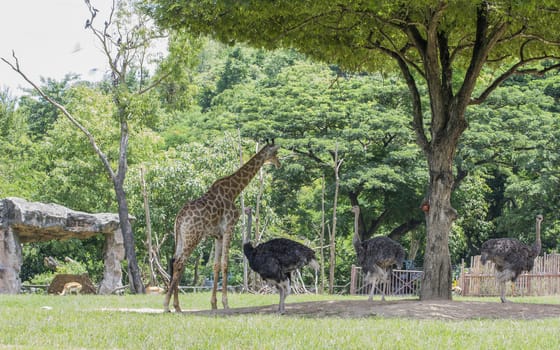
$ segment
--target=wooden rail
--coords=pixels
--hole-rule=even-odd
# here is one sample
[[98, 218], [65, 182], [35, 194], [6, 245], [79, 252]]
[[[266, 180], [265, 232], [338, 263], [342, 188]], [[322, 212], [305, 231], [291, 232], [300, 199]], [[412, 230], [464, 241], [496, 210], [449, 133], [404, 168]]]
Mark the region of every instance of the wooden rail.
[[[536, 258], [534, 267], [531, 271], [521, 274], [516, 281], [514, 285], [506, 286], [506, 296], [537, 296], [556, 295], [560, 294], [560, 254], [546, 254]], [[494, 264], [489, 262], [485, 265], [481, 265], [480, 256], [473, 256], [471, 259], [471, 268], [462, 268], [458, 280], [458, 284], [462, 291], [462, 295], [467, 296], [495, 296], [499, 295], [498, 284], [495, 277]]]
[[[390, 281], [386, 287], [385, 294], [396, 296], [419, 295], [421, 279], [424, 271], [414, 270], [393, 270]], [[364, 278], [361, 267], [352, 265], [351, 274], [350, 291], [350, 295], [368, 295], [372, 287]], [[384, 285], [379, 283], [373, 287], [375, 290], [374, 294], [380, 294]]]

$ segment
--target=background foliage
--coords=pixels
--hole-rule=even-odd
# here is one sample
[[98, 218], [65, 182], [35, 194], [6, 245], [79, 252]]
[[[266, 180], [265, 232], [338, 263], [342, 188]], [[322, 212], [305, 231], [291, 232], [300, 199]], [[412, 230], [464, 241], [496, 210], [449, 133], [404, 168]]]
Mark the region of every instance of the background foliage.
[[[150, 111], [130, 120], [129, 174], [125, 182], [132, 216], [138, 218], [134, 226], [139, 262], [147, 274], [146, 224], [139, 170], [145, 168], [153, 234], [161, 246], [160, 256], [165, 266], [173, 251], [172, 231], [175, 215], [184, 202], [201, 195], [213, 181], [238, 169], [240, 147], [245, 161], [254, 154], [263, 138], [274, 138], [281, 147], [282, 169], [264, 168], [262, 184], [256, 177], [244, 193], [245, 206], [261, 205], [259, 223], [264, 240], [278, 236], [295, 238], [319, 250], [324, 182], [327, 231], [332, 217], [334, 182], [332, 144], [337, 143], [343, 160], [338, 208], [336, 285], [346, 285], [355, 256], [351, 244], [354, 223], [350, 207], [359, 203], [364, 214], [364, 238], [388, 234], [403, 244], [418, 267], [422, 265], [424, 230], [419, 205], [425, 193], [428, 174], [423, 156], [414, 142], [414, 134], [408, 122], [410, 105], [404, 83], [392, 75], [348, 73], [336, 66], [313, 63], [303, 55], [292, 50], [263, 51], [239, 45], [225, 46], [207, 39], [176, 48], [175, 54], [197, 52], [198, 63], [179, 71], [173, 83], [138, 98], [137, 105], [143, 111]], [[516, 77], [507, 81], [486, 103], [468, 110], [470, 125], [461, 140], [455, 166], [457, 185], [452, 201], [459, 214], [449, 241], [453, 264], [478, 253], [481, 243], [488, 238], [509, 236], [531, 243], [534, 238], [534, 216], [543, 213], [543, 252], [558, 251], [560, 231], [558, 212], [560, 117], [560, 76], [554, 72], [542, 77]], [[32, 201], [55, 202], [77, 210], [96, 212], [117, 210], [111, 184], [84, 137], [32, 91], [16, 98], [4, 89], [0, 94], [0, 197], [17, 196]], [[79, 77], [70, 76], [60, 82], [44, 79], [41, 85], [67, 107], [87, 127], [94, 130], [112, 162], [117, 160], [119, 135], [118, 122], [113, 118], [115, 106], [104, 82], [93, 84], [81, 81]], [[86, 240], [24, 245], [23, 280], [48, 272], [41, 259], [50, 255], [62, 261], [67, 256], [82, 263], [95, 281], [101, 277], [101, 238]], [[203, 283], [210, 275], [211, 241], [206, 241], [192, 255], [183, 283]], [[241, 230], [245, 229], [239, 223], [232, 246], [230, 280], [241, 282]], [[196, 265], [202, 278], [194, 281]]]

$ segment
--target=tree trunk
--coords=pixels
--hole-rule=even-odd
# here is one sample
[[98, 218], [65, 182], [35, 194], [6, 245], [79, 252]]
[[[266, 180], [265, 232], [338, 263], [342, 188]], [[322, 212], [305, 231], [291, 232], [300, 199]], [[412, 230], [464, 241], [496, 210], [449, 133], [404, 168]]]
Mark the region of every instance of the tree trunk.
[[426, 243], [424, 263], [424, 273], [421, 288], [421, 300], [451, 299], [451, 286], [452, 282], [451, 263], [449, 249], [449, 235], [453, 221], [457, 218], [457, 212], [451, 205], [451, 197], [454, 179], [452, 169], [453, 159], [458, 138], [450, 137], [445, 137], [432, 146], [431, 152], [428, 156], [428, 163], [430, 171], [430, 181], [426, 203], [428, 206], [424, 208], [426, 223]]
[[[241, 251], [243, 251], [243, 246], [245, 243], [250, 241], [251, 233], [252, 208], [245, 207], [244, 198], [243, 192], [239, 197], [241, 209], [241, 213], [245, 213], [247, 215], [247, 219], [245, 215], [241, 215], [242, 224], [242, 228], [247, 229], [245, 230], [242, 229], [242, 236]], [[249, 292], [248, 284], [249, 270], [247, 257], [243, 253], [243, 292]], [[239, 147], [239, 153], [240, 167], [242, 167], [244, 163], [243, 160], [243, 150], [242, 145], [241, 134], [240, 129], [238, 129]]]
[[127, 261], [128, 274], [131, 293], [144, 293], [144, 287], [141, 278], [141, 276], [137, 261], [135, 250], [135, 244], [131, 224], [129, 218], [129, 209], [124, 189], [121, 181], [114, 184], [117, 202], [118, 202], [118, 211], [120, 224], [122, 232], [125, 250], [125, 257]]
[[193, 270], [193, 277], [192, 284], [193, 286], [197, 286], [198, 285], [199, 277], [199, 268], [201, 256], [203, 254], [198, 254], [195, 260], [195, 262]]
[[335, 190], [333, 202], [333, 213], [332, 228], [330, 236], [330, 258], [329, 265], [330, 263], [329, 272], [329, 294], [334, 294], [335, 269], [336, 259], [336, 237], [337, 215], [337, 206], [339, 187], [340, 180], [339, 175], [339, 170], [343, 160], [339, 160], [338, 155], [338, 143], [336, 143], [334, 157], [334, 162], [333, 167], [335, 175]]
[[320, 262], [321, 272], [320, 281], [321, 279], [320, 286], [320, 294], [323, 294], [325, 289], [325, 258], [324, 254], [325, 230], [325, 178], [323, 174], [322, 180], [322, 184], [321, 207], [321, 221], [320, 244]]
[[142, 166], [140, 170], [141, 177], [141, 181], [145, 212], [146, 220], [145, 218], [146, 226], [146, 242], [148, 253], [148, 259], [150, 271], [150, 278], [149, 282], [150, 286], [156, 286], [157, 284], [154, 267], [153, 260], [154, 262], [154, 257], [152, 244], [152, 240], [151, 221], [149, 203], [148, 196], [145, 179], [145, 170]]
[[[250, 242], [251, 238], [252, 220], [252, 207], [246, 207], [243, 212], [247, 215], [246, 224], [246, 229], [243, 234], [243, 240], [242, 244], [243, 246], [246, 242]], [[249, 292], [249, 273], [248, 262], [247, 257], [243, 253], [243, 264], [244, 268], [243, 273], [243, 288], [244, 292]]]
[[[120, 120], [120, 142], [119, 151], [118, 170], [112, 177], [118, 206], [118, 210], [124, 245], [127, 264], [129, 283], [131, 294], [145, 293], [144, 285], [141, 278], [141, 274], [136, 257], [134, 236], [129, 218], [129, 209], [125, 191], [124, 190], [124, 183], [128, 167], [127, 156], [129, 133], [127, 120], [128, 116], [126, 106], [120, 102], [119, 95], [115, 92], [113, 97], [118, 110], [117, 114]], [[118, 79], [113, 80], [116, 87], [119, 83]]]

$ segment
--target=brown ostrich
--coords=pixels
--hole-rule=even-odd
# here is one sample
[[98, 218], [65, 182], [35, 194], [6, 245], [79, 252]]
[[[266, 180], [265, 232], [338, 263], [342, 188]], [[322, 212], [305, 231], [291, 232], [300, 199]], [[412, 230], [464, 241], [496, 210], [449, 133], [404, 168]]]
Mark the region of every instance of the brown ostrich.
[[525, 244], [514, 238], [505, 238], [491, 239], [484, 242], [481, 248], [481, 262], [483, 265], [488, 261], [494, 262], [496, 271], [496, 278], [500, 286], [500, 296], [502, 303], [507, 302], [505, 295], [505, 285], [508, 280], [515, 282], [519, 275], [524, 271], [531, 271], [534, 265], [534, 259], [539, 255], [541, 248], [541, 236], [540, 238], [541, 223], [543, 219], [543, 215], [536, 215], [536, 238], [535, 243], [531, 246]]
[[365, 278], [371, 285], [371, 289], [368, 300], [372, 300], [376, 284], [380, 282], [385, 284], [382, 290], [382, 300], [385, 301], [385, 286], [388, 283], [392, 273], [392, 268], [395, 264], [399, 269], [402, 265], [405, 257], [405, 252], [402, 246], [394, 240], [384, 236], [375, 237], [362, 242], [359, 236], [358, 229], [359, 215], [360, 211], [359, 206], [353, 206], [352, 211], [355, 215], [355, 229], [353, 243], [357, 256], [358, 264], [366, 274]]

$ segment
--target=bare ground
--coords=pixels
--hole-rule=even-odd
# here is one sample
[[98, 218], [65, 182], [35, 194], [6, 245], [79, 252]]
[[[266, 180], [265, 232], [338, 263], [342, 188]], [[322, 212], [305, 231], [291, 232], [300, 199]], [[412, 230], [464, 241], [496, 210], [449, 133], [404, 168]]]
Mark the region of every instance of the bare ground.
[[[476, 319], [536, 319], [560, 317], [560, 304], [511, 303], [460, 301], [420, 301], [416, 299], [392, 301], [345, 300], [292, 303], [286, 303], [286, 315], [291, 316], [318, 318], [329, 317], [350, 318], [383, 317], [389, 318], [396, 317], [414, 319], [461, 320]], [[277, 304], [268, 306], [250, 307], [213, 310], [185, 310], [182, 314], [205, 316], [230, 316], [254, 314], [276, 314]], [[148, 309], [127, 309], [121, 311], [140, 312], [162, 312], [162, 310]]]
[[[464, 320], [471, 319], [537, 319], [553, 317], [560, 317], [560, 305], [524, 303], [477, 302], [465, 301], [421, 301], [416, 300], [380, 301], [357, 300], [341, 301], [323, 301], [286, 304], [286, 315], [317, 318], [326, 317], [354, 318], [375, 317], [398, 317], [414, 319]], [[276, 314], [277, 305], [270, 306], [237, 308], [224, 310], [183, 311], [187, 314], [206, 315]]]

